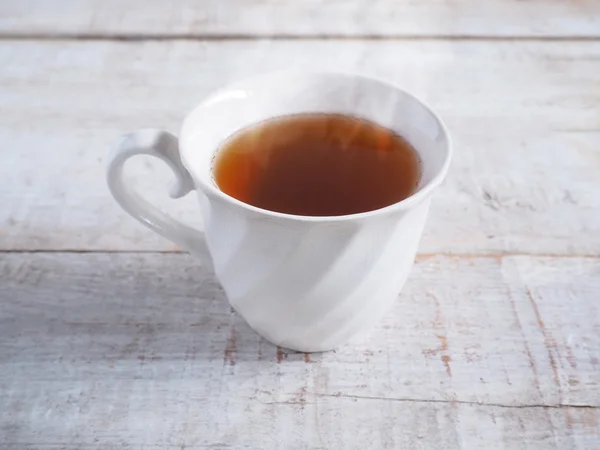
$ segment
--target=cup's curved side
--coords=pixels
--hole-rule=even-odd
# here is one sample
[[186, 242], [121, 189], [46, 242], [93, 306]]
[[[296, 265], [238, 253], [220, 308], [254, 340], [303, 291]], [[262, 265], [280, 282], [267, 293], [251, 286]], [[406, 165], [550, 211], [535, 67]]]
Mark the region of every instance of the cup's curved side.
[[295, 350], [309, 352], [330, 350], [342, 344], [355, 334], [380, 318], [400, 292], [412, 266], [429, 206], [428, 199], [412, 210], [355, 222], [329, 223], [282, 223], [278, 221], [249, 219], [224, 205], [214, 204], [206, 228], [207, 241], [214, 252], [215, 271], [232, 305], [251, 327], [268, 340], [277, 345]]

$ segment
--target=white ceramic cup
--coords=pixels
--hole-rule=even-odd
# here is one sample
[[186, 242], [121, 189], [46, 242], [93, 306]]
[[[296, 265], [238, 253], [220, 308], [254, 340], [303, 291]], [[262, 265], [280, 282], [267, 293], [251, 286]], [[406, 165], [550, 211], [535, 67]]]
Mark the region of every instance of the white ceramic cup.
[[[192, 111], [184, 121], [179, 138], [160, 130], [141, 130], [125, 136], [109, 158], [107, 179], [111, 193], [124, 210], [142, 223], [200, 258], [204, 266], [214, 271], [231, 304], [256, 332], [276, 345], [304, 352], [326, 351], [335, 348], [379, 319], [398, 296], [413, 264], [433, 192], [446, 175], [451, 157], [451, 143], [446, 127], [431, 109], [411, 95], [394, 86], [378, 80], [355, 75], [326, 73], [286, 73], [264, 75], [234, 84], [211, 95]], [[261, 209], [237, 200], [218, 190], [211, 171], [215, 154], [226, 139], [238, 130], [273, 117], [310, 112], [347, 114], [373, 121], [402, 135], [416, 148], [422, 162], [422, 178], [415, 193], [404, 200], [379, 210], [343, 216], [319, 217], [289, 215]], [[156, 156], [166, 162], [176, 175], [177, 182], [170, 195], [176, 199], [195, 189], [198, 193], [204, 226], [204, 232], [183, 224], [158, 210], [132, 190], [123, 175], [123, 165], [128, 158], [140, 154]]]

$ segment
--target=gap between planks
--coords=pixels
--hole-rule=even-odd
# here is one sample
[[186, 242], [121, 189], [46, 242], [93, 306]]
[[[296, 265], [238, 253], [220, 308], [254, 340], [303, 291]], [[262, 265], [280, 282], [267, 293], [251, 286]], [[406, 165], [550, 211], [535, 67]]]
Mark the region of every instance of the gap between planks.
[[465, 35], [440, 34], [436, 35], [403, 34], [393, 35], [382, 35], [374, 34], [352, 35], [332, 33], [318, 33], [310, 35], [288, 34], [243, 34], [229, 33], [225, 34], [213, 33], [200, 34], [186, 33], [155, 33], [32, 33], [0, 33], [0, 41], [38, 41], [42, 40], [53, 41], [124, 41], [128, 42], [151, 41], [250, 41], [258, 40], [291, 41], [341, 40], [346, 41], [514, 41], [537, 42], [573, 42], [600, 41], [600, 36], [594, 35], [572, 35], [560, 36], [544, 35], [540, 36], [520, 35], [492, 36], [471, 34]]
[[[415, 260], [419, 261], [439, 257], [458, 259], [471, 259], [482, 258], [501, 259], [511, 257], [553, 258], [586, 258], [593, 259], [600, 258], [600, 254], [576, 254], [542, 253], [512, 253], [483, 253], [479, 254], [473, 253], [421, 253], [416, 255]], [[109, 254], [161, 254], [188, 255], [189, 253], [183, 250], [99, 250], [77, 249], [0, 249], [0, 255], [5, 254]]]
[[[493, 407], [509, 409], [562, 409], [569, 408], [592, 409], [599, 409], [600, 405], [576, 404], [563, 403], [555, 404], [517, 404], [491, 403], [457, 400], [424, 399], [408, 398], [383, 397], [377, 396], [348, 395], [341, 393], [332, 394], [314, 393], [307, 392], [307, 396], [312, 396], [316, 398], [344, 398], [354, 400], [363, 400], [384, 401], [410, 403], [430, 403], [439, 404], [462, 405], [481, 407]], [[290, 400], [266, 402], [258, 401], [266, 405], [273, 404], [306, 404], [311, 402], [305, 402], [304, 398], [299, 400]]]

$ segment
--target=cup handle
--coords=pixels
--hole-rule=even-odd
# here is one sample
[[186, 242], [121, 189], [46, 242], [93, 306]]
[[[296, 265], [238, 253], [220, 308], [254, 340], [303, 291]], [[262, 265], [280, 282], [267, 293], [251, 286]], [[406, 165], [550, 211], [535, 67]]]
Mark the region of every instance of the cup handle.
[[181, 162], [177, 138], [168, 132], [152, 129], [144, 129], [125, 135], [120, 142], [112, 152], [108, 160], [107, 175], [107, 181], [111, 194], [123, 209], [133, 217], [152, 230], [177, 244], [195, 256], [199, 257], [205, 267], [213, 269], [212, 258], [208, 249], [204, 233], [193, 228], [167, 215], [139, 195], [127, 181], [124, 175], [124, 164], [130, 157], [138, 155], [148, 155], [156, 157], [164, 161], [172, 170], [176, 178], [175, 182], [170, 191], [170, 197], [179, 198], [195, 189], [193, 179]]

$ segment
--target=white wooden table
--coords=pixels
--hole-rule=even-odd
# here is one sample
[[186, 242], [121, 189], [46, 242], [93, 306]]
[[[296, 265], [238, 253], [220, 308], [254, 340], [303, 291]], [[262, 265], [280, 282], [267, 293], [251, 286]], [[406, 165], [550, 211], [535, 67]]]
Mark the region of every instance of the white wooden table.
[[[0, 449], [482, 449], [600, 449], [600, 0], [429, 0], [379, 1], [181, 0], [174, 6], [159, 0], [3, 0], [0, 7]], [[261, 340], [229, 307], [217, 282], [186, 254], [127, 217], [110, 197], [104, 182], [104, 158], [120, 133], [148, 125], [176, 131], [185, 113], [212, 89], [252, 74], [282, 68], [313, 68], [355, 71], [390, 79], [430, 102], [446, 120], [454, 136], [456, 153], [448, 180], [434, 200], [415, 269], [392, 311], [374, 329], [334, 352], [314, 355], [289, 353]], [[176, 202], [166, 199], [168, 172], [160, 163], [142, 158], [129, 169], [149, 196], [188, 222], [199, 223], [193, 196]]]

